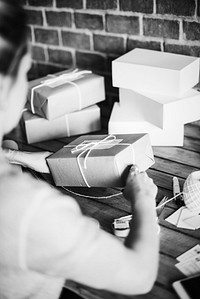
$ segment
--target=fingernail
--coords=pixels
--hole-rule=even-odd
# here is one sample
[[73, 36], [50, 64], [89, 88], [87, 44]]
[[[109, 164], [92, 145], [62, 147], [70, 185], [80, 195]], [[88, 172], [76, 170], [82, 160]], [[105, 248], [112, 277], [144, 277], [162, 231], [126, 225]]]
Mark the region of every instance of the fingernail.
[[139, 169], [138, 168], [136, 165], [132, 165], [130, 169], [130, 171], [134, 174], [135, 174], [139, 173]]

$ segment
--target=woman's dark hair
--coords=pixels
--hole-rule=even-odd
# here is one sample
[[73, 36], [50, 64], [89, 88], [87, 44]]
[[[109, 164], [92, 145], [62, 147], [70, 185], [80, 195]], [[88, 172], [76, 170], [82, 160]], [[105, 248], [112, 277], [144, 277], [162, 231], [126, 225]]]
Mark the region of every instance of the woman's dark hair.
[[26, 13], [20, 5], [18, 0], [0, 0], [0, 73], [5, 75], [9, 75], [15, 77], [18, 71], [20, 61], [23, 56], [27, 51], [27, 35], [28, 37], [26, 22]]

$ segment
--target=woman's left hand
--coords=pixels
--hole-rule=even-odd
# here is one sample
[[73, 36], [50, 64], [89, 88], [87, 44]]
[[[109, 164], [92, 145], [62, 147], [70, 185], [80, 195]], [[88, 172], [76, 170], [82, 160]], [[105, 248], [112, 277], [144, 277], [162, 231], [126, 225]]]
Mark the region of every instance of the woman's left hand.
[[49, 168], [46, 161], [46, 158], [52, 154], [52, 152], [45, 151], [43, 152], [28, 152], [15, 150], [7, 149], [3, 149], [5, 156], [11, 164], [18, 164], [28, 168], [30, 168], [38, 172], [43, 173], [50, 173]]

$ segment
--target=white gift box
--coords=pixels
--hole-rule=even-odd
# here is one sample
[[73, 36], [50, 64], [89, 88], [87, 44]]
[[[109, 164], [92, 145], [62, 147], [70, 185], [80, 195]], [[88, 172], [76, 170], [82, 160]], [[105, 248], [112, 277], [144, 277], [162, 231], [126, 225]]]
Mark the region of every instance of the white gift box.
[[135, 120], [131, 110], [125, 109], [118, 104], [120, 103], [115, 103], [109, 120], [108, 129], [109, 134], [133, 134], [148, 133], [150, 137], [151, 145], [154, 146], [183, 146], [184, 132], [184, 125], [177, 125], [173, 127], [165, 129], [162, 129], [146, 121], [141, 121]]
[[120, 88], [119, 93], [120, 105], [123, 106], [124, 110], [130, 110], [132, 114], [134, 120], [143, 121], [147, 121], [157, 126], [162, 129], [166, 129], [174, 126], [178, 124], [185, 124], [191, 122], [196, 121], [200, 119], [200, 92], [194, 89], [192, 89], [182, 96], [184, 97], [178, 98], [148, 93], [144, 94], [138, 93], [134, 91]]
[[81, 110], [85, 108], [105, 100], [105, 90], [104, 77], [93, 73], [91, 71], [75, 69], [74, 71], [66, 70], [53, 75], [49, 75], [29, 82], [29, 88], [27, 98], [27, 107], [32, 113], [50, 120], [52, 120], [62, 116], [66, 114]]
[[33, 114], [28, 111], [23, 112], [23, 117], [25, 125], [25, 129], [27, 138], [27, 141], [29, 144], [42, 141], [59, 138], [73, 136], [87, 133], [97, 131], [101, 129], [100, 110], [97, 104], [89, 107], [79, 111], [67, 114], [58, 118], [51, 120], [46, 119]]
[[199, 58], [183, 55], [136, 48], [135, 49], [112, 61], [112, 68], [113, 86], [129, 89], [141, 92], [147, 92], [172, 96], [177, 97], [181, 96], [197, 84], [199, 80]]

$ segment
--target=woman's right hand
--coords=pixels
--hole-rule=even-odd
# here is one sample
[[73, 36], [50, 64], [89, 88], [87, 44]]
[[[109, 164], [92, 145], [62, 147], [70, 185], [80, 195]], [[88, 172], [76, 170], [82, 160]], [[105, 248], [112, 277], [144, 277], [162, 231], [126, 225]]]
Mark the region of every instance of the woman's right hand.
[[155, 198], [157, 193], [157, 187], [154, 183], [152, 179], [148, 176], [146, 172], [135, 173], [135, 167], [131, 167], [129, 174], [127, 178], [126, 185], [124, 190], [124, 194], [125, 198], [133, 203], [134, 203], [138, 200], [146, 200], [146, 198], [151, 199], [155, 202]]

